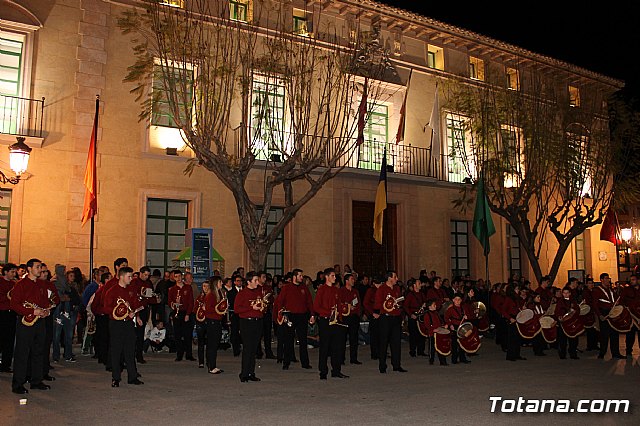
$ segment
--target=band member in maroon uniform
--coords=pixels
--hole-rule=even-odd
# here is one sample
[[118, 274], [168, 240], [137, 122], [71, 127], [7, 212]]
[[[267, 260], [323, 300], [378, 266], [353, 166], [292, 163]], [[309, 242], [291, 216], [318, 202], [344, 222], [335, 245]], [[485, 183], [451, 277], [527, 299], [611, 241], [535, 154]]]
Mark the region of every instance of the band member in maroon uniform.
[[[386, 359], [387, 349], [390, 344], [391, 348], [391, 362], [393, 367], [393, 371], [402, 372], [408, 372], [401, 365], [401, 342], [402, 328], [401, 307], [396, 303], [388, 303], [401, 297], [401, 290], [396, 284], [398, 280], [397, 275], [395, 271], [390, 271], [385, 275], [386, 281], [376, 292], [375, 307], [374, 317], [380, 318], [380, 338], [379, 361], [379, 369], [380, 373], [386, 373], [387, 367]], [[389, 310], [385, 308], [385, 302], [392, 305], [393, 309]]]
[[374, 277], [370, 288], [366, 290], [365, 298], [363, 303], [367, 317], [369, 321], [369, 325], [370, 351], [372, 360], [379, 360], [379, 349], [380, 345], [379, 336], [379, 318], [374, 317], [375, 307], [375, 295], [377, 290], [382, 284], [378, 278]]
[[[348, 307], [349, 314], [342, 319], [348, 327], [347, 332], [349, 342], [350, 356], [350, 363], [358, 365], [362, 363], [358, 359], [358, 348], [361, 308], [360, 297], [358, 292], [354, 286], [355, 284], [355, 276], [348, 272], [344, 277], [345, 286], [340, 289], [340, 295], [342, 306]], [[342, 358], [346, 358], [344, 354]]]
[[192, 340], [193, 326], [192, 315], [194, 307], [194, 300], [192, 287], [184, 283], [182, 279], [182, 272], [174, 269], [173, 273], [176, 284], [169, 289], [168, 296], [168, 301], [169, 305], [172, 309], [174, 333], [176, 344], [176, 357], [175, 361], [181, 361], [186, 352], [186, 359], [190, 361], [195, 361], [192, 352]]
[[462, 304], [462, 294], [456, 294], [453, 299], [453, 304], [445, 311], [444, 320], [451, 333], [452, 351], [452, 364], [457, 364], [458, 362], [465, 363], [470, 363], [466, 357], [465, 351], [460, 348], [458, 341], [457, 330], [461, 323], [465, 320], [466, 316]]
[[[632, 275], [630, 278], [630, 284], [622, 289], [620, 296], [620, 304], [628, 308], [640, 306], [640, 284], [637, 275]], [[638, 329], [638, 324], [634, 321], [631, 330], [626, 333], [626, 353], [627, 357], [632, 356], [633, 347], [635, 343], [637, 334], [639, 334]], [[640, 336], [638, 340], [640, 341]]]
[[[593, 278], [589, 277], [585, 279], [585, 287], [582, 294], [583, 302], [589, 306], [590, 306], [592, 312], [595, 313], [594, 302], [594, 283]], [[592, 351], [599, 350], [598, 344], [599, 340], [599, 333], [595, 326], [594, 327], [590, 327], [585, 330], [587, 344], [586, 351]]]
[[228, 310], [228, 302], [222, 288], [222, 279], [218, 276], [211, 278], [210, 291], [206, 293], [204, 300], [205, 319], [207, 340], [206, 351], [206, 357], [209, 374], [219, 374], [224, 371], [217, 367], [217, 352], [222, 334], [222, 321]]
[[625, 359], [626, 357], [621, 355], [619, 349], [619, 333], [611, 327], [606, 318], [615, 304], [616, 300], [613, 290], [611, 288], [611, 279], [607, 273], [600, 274], [601, 285], [594, 289], [592, 294], [596, 315], [598, 315], [600, 322], [600, 350], [598, 358], [603, 359], [607, 351], [607, 347], [610, 346], [612, 358]]
[[259, 278], [256, 272], [252, 271], [246, 274], [247, 286], [236, 295], [234, 309], [235, 313], [239, 316], [240, 326], [240, 334], [243, 343], [241, 371], [239, 375], [241, 382], [256, 381], [261, 381], [255, 374], [256, 353], [263, 327], [263, 311], [265, 307], [262, 297], [262, 293], [258, 286], [258, 282]]
[[579, 359], [577, 353], [578, 337], [568, 337], [561, 325], [563, 322], [569, 319], [571, 315], [579, 315], [579, 306], [572, 294], [572, 290], [568, 285], [562, 289], [562, 298], [558, 300], [555, 308], [554, 315], [559, 324], [557, 325], [558, 331], [557, 340], [558, 338], [558, 351], [560, 359], [566, 359], [567, 349], [567, 341], [568, 343], [568, 351], [571, 359]]
[[135, 360], [135, 324], [142, 327], [142, 322], [136, 314], [142, 308], [137, 295], [129, 286], [132, 279], [133, 269], [123, 265], [118, 272], [118, 284], [114, 285], [105, 293], [103, 305], [109, 316], [110, 352], [112, 368], [112, 387], [119, 387], [121, 376], [121, 359], [125, 360], [129, 384], [138, 385], [144, 384], [138, 378]]
[[[538, 320], [545, 312], [545, 311], [541, 303], [541, 299], [540, 294], [534, 292], [533, 297], [531, 301], [527, 307], [533, 311]], [[533, 351], [535, 356], [547, 356], [544, 352], [545, 346], [544, 337], [540, 331], [532, 340]]]
[[553, 298], [553, 294], [550, 288], [550, 278], [548, 275], [543, 277], [540, 283], [539, 287], [536, 288], [535, 292], [540, 295], [542, 305], [545, 310], [546, 311], [550, 306]]
[[421, 290], [422, 284], [420, 280], [416, 280], [413, 285], [413, 289], [407, 293], [403, 306], [403, 310], [408, 318], [408, 325], [410, 349], [410, 357], [416, 357], [416, 353], [420, 356], [426, 356], [425, 349], [425, 337], [420, 334], [417, 322], [419, 320], [418, 315], [420, 310], [423, 309], [424, 297]]
[[257, 355], [257, 359], [261, 359], [264, 355], [266, 359], [276, 359], [271, 347], [272, 332], [273, 326], [273, 319], [272, 315], [275, 296], [271, 283], [268, 281], [266, 272], [262, 271], [259, 274], [259, 286], [262, 292], [266, 307], [264, 312], [263, 321], [263, 331], [261, 337], [261, 341], [264, 345], [264, 353], [263, 355], [262, 345], [258, 344]]
[[[326, 380], [328, 373], [327, 358], [331, 356], [332, 377], [341, 378], [346, 378], [350, 377], [341, 372], [342, 359], [344, 352], [345, 338], [346, 340], [345, 331], [346, 327], [340, 323], [339, 318], [340, 301], [339, 290], [336, 284], [336, 271], [332, 268], [324, 269], [325, 283], [319, 286], [316, 295], [313, 306], [317, 317], [320, 343], [319, 354], [319, 362], [318, 366], [321, 380]], [[339, 322], [335, 324], [331, 324], [332, 317]]]
[[292, 273], [293, 282], [285, 284], [282, 288], [277, 301], [277, 306], [273, 307], [276, 313], [283, 309], [288, 312], [289, 320], [293, 323], [291, 327], [284, 325], [279, 327], [280, 336], [284, 339], [283, 370], [288, 370], [294, 357], [295, 339], [297, 337], [299, 344], [299, 352], [301, 367], [307, 369], [311, 369], [307, 346], [307, 338], [308, 324], [316, 322], [313, 313], [313, 302], [311, 294], [307, 286], [303, 285], [303, 274], [301, 269], [294, 269]]
[[[437, 311], [437, 302], [434, 300], [429, 300], [426, 302], [427, 306], [427, 311], [424, 316], [423, 319], [428, 329], [428, 342], [430, 350], [429, 353], [429, 364], [433, 366], [436, 352], [435, 343], [435, 329], [443, 326], [444, 325]], [[438, 352], [438, 356], [440, 363], [440, 365], [445, 366], [447, 365], [446, 357]]]
[[510, 285], [507, 288], [507, 293], [502, 306], [502, 313], [507, 325], [507, 348], [506, 359], [510, 361], [527, 360], [520, 355], [521, 338], [518, 331], [516, 323], [516, 317], [519, 311], [517, 306], [518, 296], [516, 286]]
[[143, 266], [140, 270], [138, 277], [134, 278], [129, 286], [132, 291], [136, 294], [143, 309], [139, 313], [138, 315], [142, 322], [143, 326], [139, 327], [136, 327], [136, 361], [141, 364], [145, 364], [146, 362], [143, 356], [143, 349], [145, 326], [149, 318], [150, 309], [149, 305], [155, 302], [157, 303], [155, 297], [145, 297], [145, 289], [152, 289], [152, 284], [149, 280], [151, 273], [149, 266]]
[[442, 281], [441, 277], [437, 277], [433, 278], [433, 285], [427, 291], [426, 298], [432, 300], [436, 301], [437, 310], [439, 311], [444, 303], [450, 300], [446, 292], [442, 287]]
[[[50, 303], [47, 292], [47, 288], [43, 281], [39, 280], [41, 265], [41, 261], [37, 259], [30, 259], [27, 263], [27, 275], [15, 284], [12, 293], [10, 308], [18, 315], [16, 329], [16, 340], [14, 354], [14, 367], [12, 385], [12, 392], [19, 394], [29, 393], [24, 386], [27, 380], [27, 373], [28, 365], [31, 364], [31, 389], [47, 390], [51, 387], [43, 383], [43, 350], [45, 343], [45, 324], [41, 319], [50, 315]], [[22, 322], [34, 322], [30, 325], [26, 325]]]
[[204, 368], [205, 364], [205, 347], [209, 345], [207, 332], [205, 308], [205, 298], [211, 291], [211, 286], [209, 281], [202, 282], [202, 289], [200, 293], [196, 298], [194, 307], [195, 327], [197, 339], [197, 350], [198, 368]]
[[13, 359], [13, 355], [16, 327], [16, 313], [10, 309], [10, 294], [15, 284], [15, 279], [17, 271], [17, 265], [10, 263], [6, 263], [2, 268], [2, 276], [0, 276], [0, 354], [2, 357], [2, 362], [0, 365], [0, 372], [10, 373], [14, 372], [11, 368]]

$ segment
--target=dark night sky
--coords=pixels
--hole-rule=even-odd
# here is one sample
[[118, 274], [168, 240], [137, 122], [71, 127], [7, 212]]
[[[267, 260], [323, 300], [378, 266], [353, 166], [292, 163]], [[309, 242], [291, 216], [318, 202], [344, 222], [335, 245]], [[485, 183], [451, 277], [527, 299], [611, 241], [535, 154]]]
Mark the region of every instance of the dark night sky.
[[624, 80], [633, 94], [640, 95], [640, 15], [630, 1], [618, 1], [598, 2], [589, 7], [587, 2], [582, 2], [573, 7], [574, 1], [556, 0], [555, 6], [546, 7], [543, 2], [510, 2], [510, 7], [495, 1], [469, 2], [440, 2], [420, 0], [378, 0], [386, 4], [419, 13], [425, 16], [460, 27], [583, 67], [608, 76]]

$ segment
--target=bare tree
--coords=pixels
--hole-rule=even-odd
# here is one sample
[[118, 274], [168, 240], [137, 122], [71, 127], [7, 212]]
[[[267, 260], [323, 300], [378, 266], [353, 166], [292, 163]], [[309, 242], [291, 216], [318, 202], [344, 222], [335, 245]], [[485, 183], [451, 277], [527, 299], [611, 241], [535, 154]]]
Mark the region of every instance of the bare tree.
[[[358, 150], [355, 137], [358, 105], [367, 81], [380, 80], [390, 72], [390, 63], [378, 31], [340, 33], [331, 22], [321, 20], [319, 12], [306, 14], [310, 22], [293, 29], [291, 8], [285, 2], [253, 1], [230, 11], [229, 2], [198, 0], [186, 2], [185, 8], [170, 7], [151, 0], [145, 3], [146, 11], [136, 9], [126, 12], [118, 21], [123, 34], [131, 34], [136, 59], [124, 81], [137, 83], [133, 90], [142, 106], [141, 120], [147, 120], [164, 108], [181, 132], [185, 143], [196, 155], [185, 171], [189, 175], [197, 165], [213, 173], [234, 195], [245, 244], [250, 254], [251, 268], [264, 269], [269, 248], [297, 212], [349, 163]], [[247, 192], [247, 178], [250, 173], [263, 173], [264, 185], [261, 199], [252, 199]], [[283, 208], [283, 215], [268, 233], [267, 220], [273, 207]], [[374, 85], [367, 86], [370, 103], [375, 102], [381, 90]], [[274, 206], [272, 197], [279, 193], [284, 199], [284, 205]], [[313, 20], [314, 34], [307, 32]]]
[[[517, 234], [538, 283], [545, 274], [555, 278], [572, 240], [589, 228], [602, 222], [617, 187], [624, 185], [626, 160], [623, 153], [627, 148], [622, 140], [610, 138], [607, 111], [602, 103], [610, 94], [591, 86], [567, 90], [566, 82], [526, 72], [523, 87], [510, 91], [500, 79], [488, 77], [489, 84], [451, 83], [448, 88], [449, 107], [458, 113], [466, 136], [455, 139], [463, 141], [457, 152], [448, 153], [459, 158], [465, 156], [468, 176], [476, 180], [482, 170], [489, 201], [492, 211], [505, 218]], [[540, 261], [543, 253], [549, 261], [545, 271]], [[457, 200], [457, 206], [469, 205], [462, 200]], [[467, 191], [462, 197], [470, 197]]]

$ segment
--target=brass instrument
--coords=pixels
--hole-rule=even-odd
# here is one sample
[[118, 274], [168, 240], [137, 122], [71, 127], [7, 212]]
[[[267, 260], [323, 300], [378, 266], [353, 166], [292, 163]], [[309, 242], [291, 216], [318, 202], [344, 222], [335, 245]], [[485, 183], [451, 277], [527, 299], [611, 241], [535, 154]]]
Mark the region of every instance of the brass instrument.
[[[21, 323], [26, 326], [33, 326], [40, 317], [33, 313], [34, 314], [29, 314], [22, 317]], [[28, 302], [24, 302], [22, 307], [34, 309], [41, 309], [46, 311], [50, 310], [48, 309], [40, 308], [39, 306], [33, 303]]]
[[86, 332], [89, 336], [95, 334], [96, 328], [95, 316], [93, 315], [88, 315], [87, 318], [87, 326]]
[[264, 312], [268, 307], [269, 303], [269, 299], [272, 294], [273, 293], [268, 293], [266, 294], [260, 298], [251, 301], [251, 305], [252, 307], [257, 306], [261, 312]]
[[[215, 312], [220, 315], [223, 315], [228, 314], [228, 300], [226, 296], [226, 292], [221, 292], [222, 294], [222, 299], [216, 304], [215, 308]], [[220, 291], [218, 294], [220, 295]]]
[[288, 314], [291, 312], [287, 311], [283, 306], [278, 312], [276, 320], [277, 324], [280, 325], [286, 324], [289, 328], [293, 326], [293, 324], [290, 320]]
[[172, 303], [171, 304], [171, 308], [173, 311], [173, 316], [176, 317], [177, 317], [181, 306], [182, 306], [181, 301], [181, 295], [178, 290], [178, 293], [176, 297], [176, 301]]
[[487, 310], [486, 307], [483, 302], [479, 301], [476, 301], [472, 303], [472, 310], [474, 317], [478, 319], [483, 318], [486, 314]]
[[383, 303], [383, 309], [387, 312], [392, 312], [393, 310], [400, 309], [400, 307], [399, 303], [403, 301], [405, 299], [404, 296], [399, 296], [401, 297], [396, 298], [388, 294], [384, 302]]
[[329, 326], [336, 325], [344, 327], [348, 327], [348, 325], [340, 322], [341, 318], [341, 316], [339, 312], [338, 311], [338, 306], [334, 305], [331, 312], [329, 320]]
[[127, 316], [132, 313], [135, 314], [145, 308], [141, 306], [134, 311], [131, 307], [127, 301], [121, 298], [117, 298], [116, 305], [112, 311], [113, 317], [117, 320], [125, 320]]
[[201, 301], [197, 301], [198, 306], [196, 310], [196, 316], [195, 314], [196, 321], [200, 322], [204, 322], [206, 318], [205, 313], [205, 304]]
[[7, 295], [7, 299], [10, 300], [11, 300], [12, 296], [12, 292], [13, 288], [12, 288], [8, 291]]

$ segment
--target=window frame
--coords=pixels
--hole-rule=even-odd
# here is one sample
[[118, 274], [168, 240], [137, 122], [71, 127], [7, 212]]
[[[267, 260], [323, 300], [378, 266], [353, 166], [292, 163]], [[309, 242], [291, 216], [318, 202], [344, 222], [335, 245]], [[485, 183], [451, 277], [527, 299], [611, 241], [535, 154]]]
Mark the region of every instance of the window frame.
[[[290, 134], [288, 126], [287, 113], [287, 95], [286, 84], [279, 78], [258, 73], [254, 73], [251, 86], [251, 107], [249, 111], [250, 132], [250, 138], [252, 149], [256, 159], [266, 161], [270, 159], [272, 155], [279, 155], [290, 152], [287, 139]], [[272, 99], [277, 99], [281, 106], [276, 106], [280, 112], [279, 117], [259, 117], [256, 111], [254, 112], [256, 108], [263, 109], [262, 103], [257, 104], [263, 95], [266, 100]], [[273, 130], [268, 129], [263, 130], [263, 122], [266, 118], [267, 124], [277, 124]], [[256, 89], [256, 85], [263, 85], [267, 87], [267, 90]], [[255, 134], [258, 130], [261, 132], [268, 132], [261, 135]], [[271, 87], [276, 89], [277, 93], [271, 93]], [[275, 141], [274, 136], [280, 139]], [[256, 98], [256, 93], [261, 96]], [[260, 123], [258, 128], [256, 122]]]
[[[463, 276], [466, 274], [470, 274], [471, 270], [469, 227], [470, 224], [468, 220], [464, 220], [450, 219], [450, 251], [449, 255], [450, 257], [452, 278], [459, 276]], [[466, 244], [458, 244], [458, 236], [462, 235], [466, 236]], [[460, 260], [462, 260], [465, 259], [467, 263], [467, 268], [463, 269], [460, 268]], [[458, 249], [466, 246], [466, 256], [461, 256]], [[467, 231], [458, 231], [458, 225], [464, 223]], [[455, 249], [455, 255], [451, 252]]]
[[[505, 67], [505, 72], [507, 89], [511, 90], [520, 91], [520, 79], [519, 72], [516, 68], [510, 67]], [[513, 80], [515, 76], [515, 81]]]
[[0, 261], [6, 264], [9, 260], [10, 241], [11, 223], [12, 204], [13, 198], [13, 190], [10, 188], [0, 188], [0, 196], [4, 202], [4, 200], [8, 200], [8, 207], [0, 206], [0, 212], [5, 212], [7, 212], [6, 225], [5, 227], [0, 213], [0, 229], [6, 229], [6, 242], [4, 246], [2, 244], [0, 239], [0, 249], [3, 249], [5, 251], [4, 258], [0, 257]]
[[[156, 268], [166, 270], [172, 268], [171, 259], [169, 257], [169, 253], [179, 254], [181, 250], [169, 250], [169, 236], [186, 236], [186, 230], [189, 229], [191, 221], [190, 214], [190, 200], [168, 198], [148, 197], [145, 201], [145, 238], [143, 247], [144, 253], [144, 264], [151, 267], [152, 269]], [[168, 228], [169, 220], [184, 220], [185, 224], [185, 234], [170, 233]], [[165, 216], [150, 214], [148, 208], [149, 202], [165, 202]], [[157, 236], [162, 235], [164, 238], [164, 249], [148, 248], [147, 241], [149, 235]], [[186, 208], [186, 216], [169, 216], [169, 203], [184, 204]], [[150, 219], [164, 219], [164, 233], [153, 232], [149, 232], [148, 221]], [[161, 267], [160, 265], [150, 264], [148, 258], [148, 252], [162, 252], [164, 256], [165, 265]]]
[[[267, 253], [267, 257], [265, 265], [265, 272], [269, 273], [273, 276], [278, 275], [284, 275], [285, 269], [285, 258], [286, 254], [285, 245], [285, 230], [283, 230], [276, 238]], [[269, 217], [267, 220], [267, 232], [268, 234], [278, 222], [284, 213], [284, 208], [280, 207], [275, 207], [271, 206]], [[278, 258], [279, 255], [280, 261], [278, 265], [274, 267], [269, 267], [269, 259], [274, 257]], [[256, 215], [261, 215], [263, 211], [263, 206], [257, 206], [256, 211]], [[282, 249], [281, 251], [277, 251], [276, 247], [278, 242], [280, 242]], [[276, 219], [272, 219], [272, 215], [276, 215]]]
[[473, 56], [469, 56], [469, 75], [472, 80], [483, 81], [485, 80], [484, 60]]
[[[477, 168], [473, 161], [474, 157], [473, 152], [475, 148], [472, 135], [466, 123], [471, 118], [449, 111], [445, 113], [445, 129], [447, 168], [447, 178], [449, 182], [462, 183], [466, 177], [476, 178], [477, 174]], [[456, 153], [458, 148], [463, 148], [462, 156]], [[461, 126], [455, 126], [456, 122], [462, 124]], [[460, 143], [460, 134], [462, 137], [462, 146]], [[466, 153], [469, 149], [469, 154]]]
[[[240, 22], [248, 23], [249, 13], [249, 2], [241, 0], [229, 0], [229, 19], [233, 21]], [[244, 9], [244, 19], [238, 17], [238, 9]]]
[[427, 50], [426, 57], [427, 67], [432, 69], [436, 69], [444, 72], [445, 63], [444, 58], [444, 48], [435, 45], [427, 44]]

